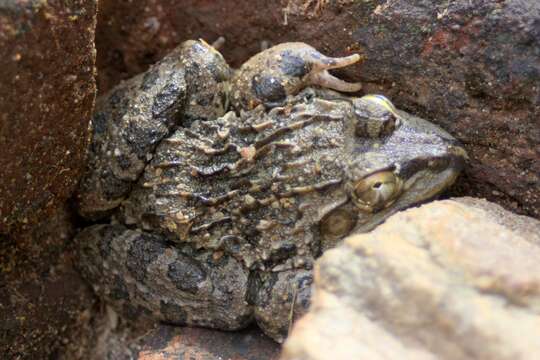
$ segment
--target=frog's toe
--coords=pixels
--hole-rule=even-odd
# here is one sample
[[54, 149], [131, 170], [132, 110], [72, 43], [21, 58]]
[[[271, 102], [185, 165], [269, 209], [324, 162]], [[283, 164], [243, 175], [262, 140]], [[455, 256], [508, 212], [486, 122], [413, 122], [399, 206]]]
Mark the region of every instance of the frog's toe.
[[211, 45], [215, 50], [219, 50], [222, 49], [226, 41], [225, 37], [221, 36], [215, 40]]
[[363, 58], [358, 54], [354, 54], [349, 56], [334, 58], [321, 55], [314, 60], [313, 69], [310, 74], [308, 82], [312, 85], [317, 85], [322, 87], [344, 92], [358, 92], [363, 86], [359, 83], [350, 83], [340, 79], [330, 74], [327, 70], [345, 67], [353, 64], [361, 60]]
[[262, 40], [260, 43], [260, 50], [261, 52], [266, 50], [270, 48], [271, 46], [271, 45], [270, 41], [266, 40]]
[[313, 73], [311, 76], [310, 83], [321, 87], [335, 90], [343, 92], [356, 92], [362, 89], [362, 85], [359, 83], [350, 83], [340, 79], [330, 74], [326, 69], [322, 71]]
[[307, 312], [310, 303], [312, 278], [312, 272], [308, 270], [292, 270], [283, 272], [269, 273], [260, 273], [257, 277], [257, 281], [252, 281], [250, 292], [255, 295], [254, 307], [255, 319], [259, 327], [269, 336], [280, 343], [284, 341], [293, 322]]

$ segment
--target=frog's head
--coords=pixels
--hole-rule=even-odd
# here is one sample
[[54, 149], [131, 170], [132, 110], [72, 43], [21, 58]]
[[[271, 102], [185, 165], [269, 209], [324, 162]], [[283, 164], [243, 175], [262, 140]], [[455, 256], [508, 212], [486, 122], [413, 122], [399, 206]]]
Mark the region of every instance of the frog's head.
[[363, 232], [368, 231], [394, 213], [400, 210], [423, 202], [434, 197], [450, 186], [455, 180], [463, 167], [467, 156], [465, 151], [454, 138], [438, 127], [426, 121], [397, 110], [388, 99], [378, 95], [370, 95], [353, 100], [356, 124], [354, 141], [351, 147], [350, 157], [344, 161], [345, 173], [344, 188], [348, 201], [337, 206], [326, 214], [321, 223], [322, 234], [329, 234], [333, 237], [342, 237], [352, 231]]
[[295, 95], [304, 88], [312, 85], [344, 92], [355, 92], [361, 90], [361, 85], [357, 83], [349, 83], [339, 79], [330, 74], [328, 70], [340, 68], [353, 64], [361, 60], [361, 56], [357, 54], [343, 57], [329, 57], [322, 54], [314, 48], [304, 43], [296, 42], [291, 42], [278, 45], [257, 54], [244, 63], [236, 73], [231, 81], [230, 95], [232, 105], [238, 110], [242, 109], [249, 110], [261, 104], [270, 107], [279, 105], [290, 95]]

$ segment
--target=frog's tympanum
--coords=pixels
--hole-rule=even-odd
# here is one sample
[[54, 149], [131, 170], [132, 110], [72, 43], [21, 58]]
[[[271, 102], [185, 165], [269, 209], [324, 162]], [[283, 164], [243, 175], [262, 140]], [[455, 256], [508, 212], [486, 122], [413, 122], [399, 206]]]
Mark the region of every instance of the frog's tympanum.
[[282, 44], [257, 54], [234, 73], [215, 49], [201, 41], [188, 41], [146, 72], [119, 85], [99, 101], [93, 122], [94, 136], [87, 173], [77, 195], [79, 212], [88, 219], [101, 223], [87, 227], [78, 236], [81, 270], [100, 296], [128, 317], [143, 316], [174, 324], [185, 324], [230, 330], [242, 328], [255, 320], [268, 335], [281, 342], [293, 320], [308, 307], [314, 260], [348, 234], [368, 231], [397, 211], [434, 197], [454, 181], [464, 162], [465, 152], [450, 135], [428, 122], [395, 109], [388, 99], [377, 95], [353, 97], [329, 90], [358, 91], [358, 84], [348, 84], [331, 76], [326, 69], [349, 65], [360, 57], [328, 58], [303, 43]]

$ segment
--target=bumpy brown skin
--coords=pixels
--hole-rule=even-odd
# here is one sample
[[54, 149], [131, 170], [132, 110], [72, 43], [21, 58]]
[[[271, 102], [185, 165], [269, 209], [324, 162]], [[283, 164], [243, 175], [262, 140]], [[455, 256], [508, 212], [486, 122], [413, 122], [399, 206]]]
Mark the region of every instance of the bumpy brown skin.
[[[396, 211], [433, 197], [453, 182], [463, 164], [464, 152], [448, 134], [427, 122], [400, 112], [373, 98], [351, 98], [333, 92], [307, 88], [295, 96], [287, 96], [280, 106], [267, 103], [252, 110], [228, 113], [218, 118], [190, 121], [162, 139], [132, 190], [118, 208], [113, 219], [119, 225], [96, 225], [84, 230], [78, 237], [81, 248], [81, 269], [101, 296], [127, 315], [142, 313], [164, 322], [204, 326], [230, 330], [246, 325], [254, 318], [265, 332], [278, 341], [282, 341], [292, 320], [303, 313], [309, 304], [312, 263], [322, 252], [353, 231], [368, 231]], [[111, 149], [119, 145], [108, 143]]]
[[79, 213], [90, 219], [96, 219], [108, 215], [129, 193], [132, 183], [138, 179], [158, 143], [177, 126], [183, 123], [188, 124], [195, 119], [206, 119], [215, 118], [224, 114], [223, 101], [226, 97], [222, 86], [231, 75], [231, 70], [221, 55], [210, 46], [201, 41], [186, 41], [146, 72], [120, 84], [98, 100], [92, 122], [93, 130], [93, 139], [89, 153], [87, 170], [76, 195]]
[[125, 316], [131, 319], [143, 316], [169, 323], [216, 327], [226, 330], [234, 330], [244, 327], [252, 321], [252, 308], [246, 301], [249, 271], [231, 256], [216, 257], [212, 251], [196, 251], [190, 246], [170, 246], [164, 237], [150, 233], [130, 230], [121, 225], [94, 225], [83, 230], [78, 236], [81, 258], [81, 267], [87, 280], [94, 285], [97, 292]]

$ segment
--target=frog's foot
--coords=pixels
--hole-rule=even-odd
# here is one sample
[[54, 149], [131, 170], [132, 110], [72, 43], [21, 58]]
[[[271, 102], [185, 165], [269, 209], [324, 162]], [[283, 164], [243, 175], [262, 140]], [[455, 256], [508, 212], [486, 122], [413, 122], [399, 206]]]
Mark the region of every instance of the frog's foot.
[[280, 104], [290, 95], [294, 96], [303, 89], [312, 85], [344, 92], [355, 92], [361, 90], [361, 85], [357, 83], [348, 83], [333, 76], [328, 71], [332, 69], [342, 68], [360, 61], [362, 57], [358, 54], [342, 57], [328, 57], [309, 45], [299, 42], [291, 42], [274, 46], [257, 54], [244, 63], [234, 75], [230, 82], [231, 103], [235, 109], [252, 109], [261, 104], [271, 108], [275, 103]]
[[321, 54], [318, 54], [317, 58], [313, 60], [313, 68], [309, 75], [308, 82], [309, 84], [344, 92], [358, 92], [363, 86], [359, 83], [350, 83], [340, 79], [330, 74], [327, 70], [345, 67], [353, 64], [361, 60], [362, 58], [359, 54], [355, 54], [348, 56], [335, 58], [327, 57]]

